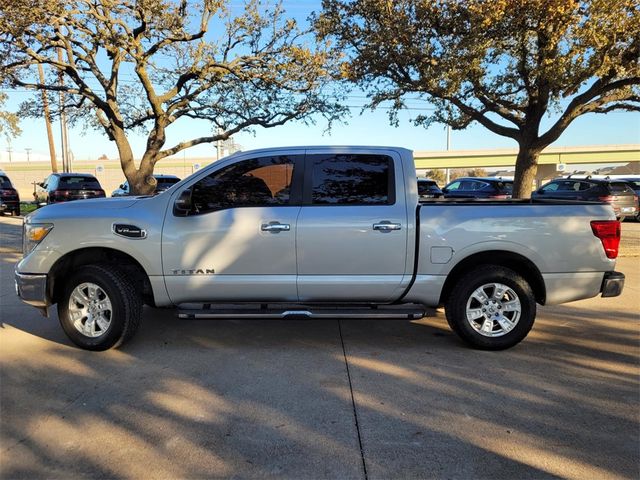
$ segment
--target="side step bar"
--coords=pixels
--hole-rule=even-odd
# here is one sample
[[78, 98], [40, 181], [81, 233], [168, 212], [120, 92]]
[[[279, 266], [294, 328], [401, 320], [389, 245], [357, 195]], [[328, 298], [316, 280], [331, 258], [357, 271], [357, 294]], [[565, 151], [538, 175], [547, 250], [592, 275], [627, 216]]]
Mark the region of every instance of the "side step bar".
[[265, 307], [253, 307], [219, 308], [215, 306], [212, 308], [207, 304], [203, 309], [178, 309], [178, 317], [184, 319], [306, 319], [405, 319], [414, 320], [422, 318], [426, 315], [425, 309], [418, 305], [411, 305], [403, 308], [396, 306], [388, 308], [383, 306], [377, 307], [309, 307], [305, 306]]

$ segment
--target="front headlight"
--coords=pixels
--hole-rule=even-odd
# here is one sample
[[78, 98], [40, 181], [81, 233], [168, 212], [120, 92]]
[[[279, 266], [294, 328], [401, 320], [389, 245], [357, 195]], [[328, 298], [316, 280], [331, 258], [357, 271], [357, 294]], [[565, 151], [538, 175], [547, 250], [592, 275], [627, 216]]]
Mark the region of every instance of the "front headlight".
[[26, 256], [46, 237], [53, 227], [53, 224], [45, 223], [29, 223], [25, 220], [23, 227], [23, 255]]

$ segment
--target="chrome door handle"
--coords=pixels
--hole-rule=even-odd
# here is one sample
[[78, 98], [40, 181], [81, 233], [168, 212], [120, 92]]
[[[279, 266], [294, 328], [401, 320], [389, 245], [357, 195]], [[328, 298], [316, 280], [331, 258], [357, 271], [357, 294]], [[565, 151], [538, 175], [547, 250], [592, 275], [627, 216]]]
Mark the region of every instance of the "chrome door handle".
[[261, 230], [269, 232], [276, 233], [283, 231], [290, 231], [290, 225], [288, 224], [282, 224], [274, 222], [272, 223], [266, 224], [262, 224], [261, 226]]
[[377, 230], [383, 232], [388, 232], [401, 229], [401, 224], [397, 223], [384, 222], [380, 222], [380, 223], [373, 224], [373, 230]]

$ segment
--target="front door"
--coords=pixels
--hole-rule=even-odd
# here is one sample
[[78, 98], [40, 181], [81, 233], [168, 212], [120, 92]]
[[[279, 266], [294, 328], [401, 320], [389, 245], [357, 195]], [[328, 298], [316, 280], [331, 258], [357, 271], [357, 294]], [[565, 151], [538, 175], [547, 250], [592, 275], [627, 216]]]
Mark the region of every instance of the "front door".
[[[296, 172], [302, 156], [269, 154], [270, 156], [228, 162], [205, 177], [184, 188], [177, 189], [167, 212], [163, 232], [162, 259], [167, 291], [173, 303], [198, 302], [271, 301], [297, 301], [295, 235], [300, 206]], [[191, 197], [189, 211], [176, 214], [171, 208], [185, 190], [189, 190]]]
[[400, 160], [396, 155], [316, 153], [309, 149], [305, 159], [305, 186], [303, 204], [298, 223], [297, 241], [298, 249], [298, 293], [301, 301], [376, 302], [392, 301], [402, 293], [407, 265], [408, 212], [405, 199], [404, 176]]

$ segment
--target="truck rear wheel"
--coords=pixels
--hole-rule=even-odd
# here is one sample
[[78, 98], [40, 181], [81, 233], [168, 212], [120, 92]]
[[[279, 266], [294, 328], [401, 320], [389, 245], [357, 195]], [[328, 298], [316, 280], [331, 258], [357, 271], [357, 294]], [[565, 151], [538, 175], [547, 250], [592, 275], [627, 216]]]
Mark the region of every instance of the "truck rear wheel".
[[512, 347], [525, 338], [533, 326], [536, 313], [536, 303], [531, 287], [523, 277], [508, 268], [490, 265], [485, 265], [476, 268], [462, 277], [453, 288], [445, 304], [446, 318], [452, 330], [473, 347], [489, 350], [499, 350]]
[[62, 297], [58, 303], [58, 314], [60, 322], [67, 336], [79, 347], [89, 350], [104, 350], [121, 345], [133, 336], [139, 325], [142, 313], [142, 299], [131, 281], [118, 269], [104, 265], [88, 265], [79, 268], [66, 285]]

